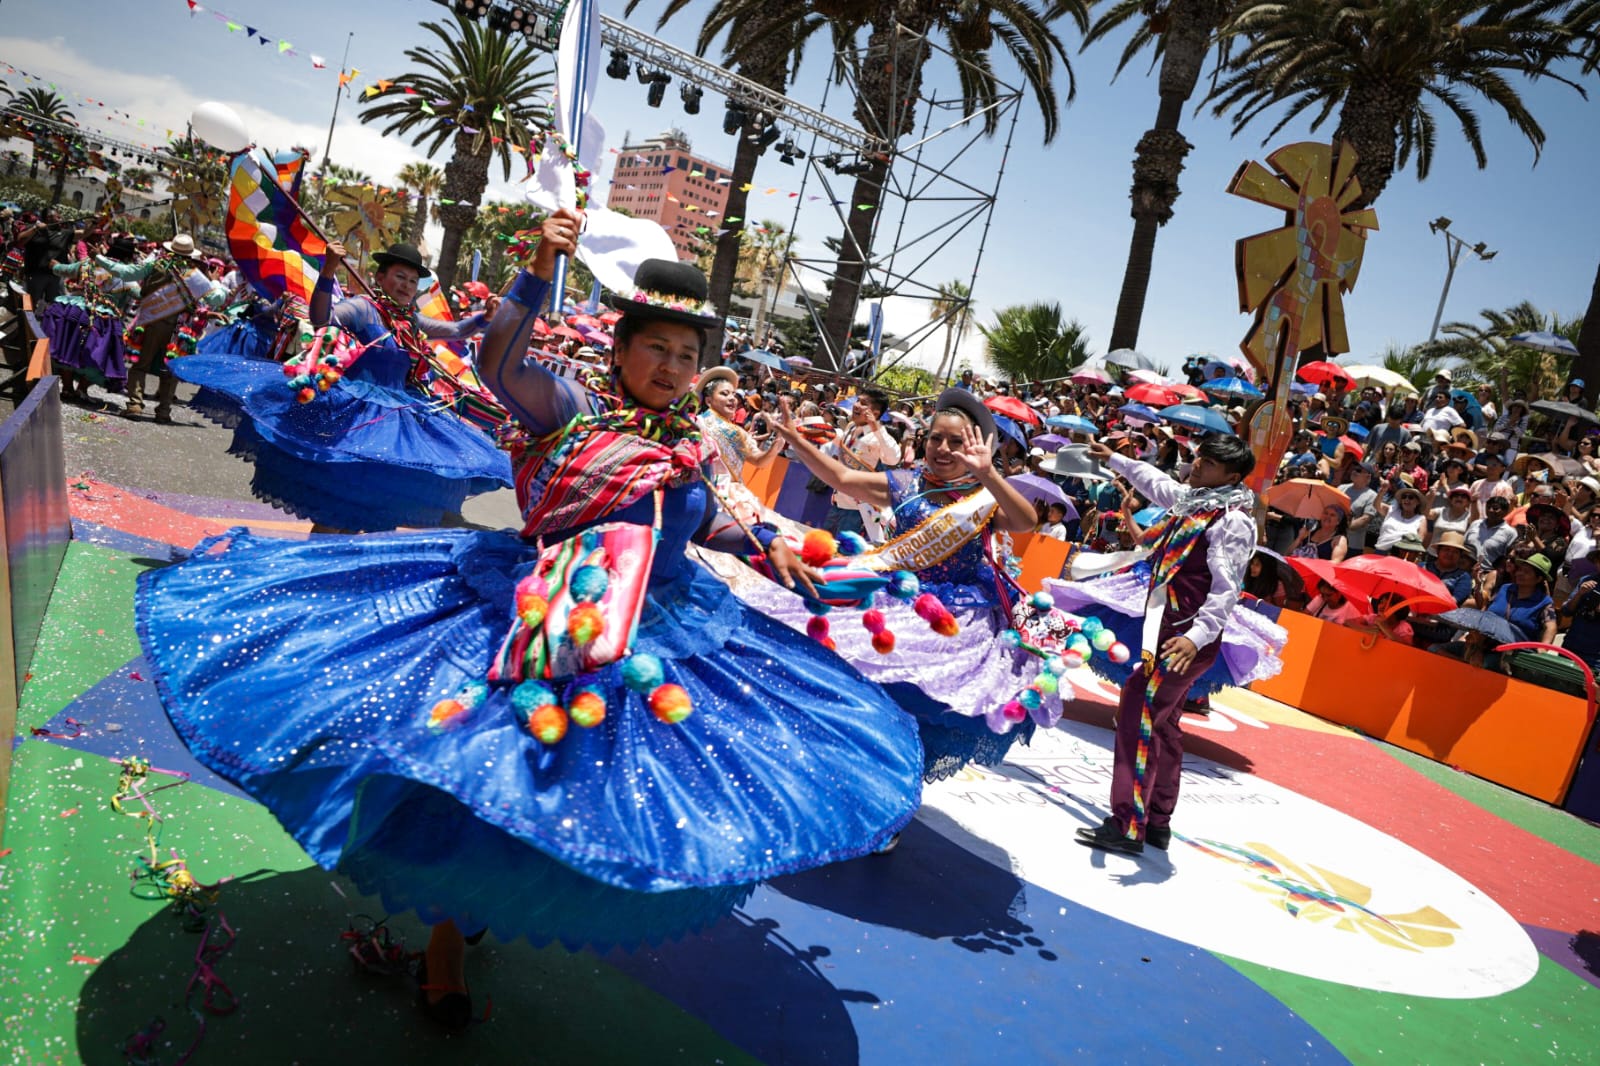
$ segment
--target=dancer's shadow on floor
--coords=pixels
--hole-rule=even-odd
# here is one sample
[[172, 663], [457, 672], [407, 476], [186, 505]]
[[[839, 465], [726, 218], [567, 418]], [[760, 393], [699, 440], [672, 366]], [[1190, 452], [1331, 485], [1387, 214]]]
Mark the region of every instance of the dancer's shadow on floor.
[[1004, 849], [974, 836], [940, 811], [925, 806], [903, 832], [896, 850], [773, 880], [769, 887], [792, 899], [864, 922], [897, 929], [931, 939], [947, 939], [968, 951], [1007, 954], [1036, 951], [1049, 961], [1055, 957], [1020, 916], [1026, 909], [1026, 884], [1011, 872], [1011, 861]]
[[[352, 913], [381, 914], [378, 901], [357, 896], [347, 881], [314, 867], [224, 887], [219, 907], [238, 934], [233, 947], [212, 965], [239, 1003], [233, 1014], [206, 1017], [197, 1060], [211, 1062], [583, 1062], [587, 1063], [803, 1061], [855, 1062], [858, 1042], [842, 995], [821, 977], [812, 959], [827, 949], [795, 950], [774, 934], [772, 921], [730, 917], [700, 935], [630, 955], [577, 953], [487, 939], [467, 956], [467, 976], [479, 1016], [493, 1001], [490, 1021], [449, 1037], [415, 1007], [415, 986], [405, 977], [375, 975], [355, 968], [338, 936]], [[165, 908], [153, 910], [123, 946], [102, 960], [85, 983], [77, 1014], [77, 1058], [84, 1063], [125, 1066], [129, 1039], [161, 1017], [166, 1028], [150, 1051], [156, 1061], [174, 1061], [200, 1033], [200, 1023], [183, 1001], [201, 938]], [[413, 951], [426, 944], [427, 930], [407, 914], [388, 923]], [[762, 1004], [782, 1007], [782, 1027], [759, 1025]]]

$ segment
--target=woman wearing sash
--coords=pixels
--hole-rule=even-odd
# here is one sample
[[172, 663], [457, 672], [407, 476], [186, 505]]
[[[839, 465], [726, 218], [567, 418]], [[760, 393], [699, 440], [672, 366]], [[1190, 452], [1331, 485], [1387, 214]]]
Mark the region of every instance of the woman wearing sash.
[[[970, 392], [954, 387], [939, 397], [927, 434], [922, 472], [853, 470], [822, 452], [789, 424], [777, 429], [812, 473], [836, 490], [893, 514], [894, 534], [887, 542], [852, 558], [852, 564], [872, 569], [915, 573], [922, 592], [937, 598], [955, 621], [940, 636], [910, 603], [893, 603], [880, 608], [894, 640], [892, 653], [880, 654], [881, 637], [841, 617], [830, 627], [828, 639], [866, 677], [883, 685], [918, 721], [925, 751], [924, 778], [931, 781], [951, 776], [969, 762], [997, 765], [1018, 737], [1030, 738], [1036, 724], [1053, 725], [1060, 715], [1060, 698], [1052, 693], [1020, 724], [1006, 719], [1004, 706], [1037, 675], [1041, 660], [1002, 642], [999, 634], [1012, 627], [1011, 604], [1023, 594], [995, 563], [994, 533], [1030, 531], [1037, 524], [1033, 505], [1012, 488], [992, 465], [995, 430], [991, 413]], [[814, 624], [803, 600], [771, 585], [735, 589], [753, 607], [801, 631]]]
[[413, 247], [401, 244], [377, 255], [376, 293], [332, 303], [333, 281], [345, 250], [335, 243], [329, 247], [311, 305], [311, 321], [320, 327], [332, 323], [354, 340], [354, 361], [341, 363], [343, 376], [332, 388], [311, 394], [292, 383], [276, 362], [234, 354], [199, 354], [174, 363], [179, 378], [202, 387], [193, 404], [204, 416], [236, 430], [230, 451], [254, 461], [252, 490], [258, 498], [313, 522], [317, 532], [358, 532], [438, 525], [470, 496], [511, 485], [510, 463], [488, 435], [455, 415], [425, 389], [424, 376], [430, 357], [428, 338], [464, 337], [483, 328], [493, 311], [452, 323], [418, 317], [412, 307], [418, 277], [430, 273]]
[[[288, 542], [234, 532], [198, 547], [187, 562], [145, 575], [136, 604], [141, 637], [168, 714], [195, 755], [264, 802], [318, 863], [343, 872], [392, 910], [415, 909], [433, 928], [421, 982], [427, 1012], [445, 1025], [461, 1026], [472, 1014], [462, 967], [463, 931], [601, 947], [655, 941], [715, 922], [767, 878], [869, 853], [906, 824], [919, 802], [921, 754], [913, 722], [834, 654], [749, 610], [687, 555], [690, 542], [744, 554], [758, 546], [714, 505], [691, 385], [710, 314], [703, 275], [682, 264], [649, 260], [638, 269], [639, 296], [626, 302], [612, 367], [583, 386], [557, 378], [526, 355], [531, 323], [547, 300], [555, 253], [573, 250], [579, 217], [566, 210], [547, 218], [531, 270], [518, 277], [483, 346], [481, 372], [531, 439], [516, 452], [518, 494], [527, 520], [520, 534], [455, 529]], [[599, 551], [642, 530], [649, 540], [636, 555], [570, 569], [561, 583], [546, 563]], [[576, 617], [604, 609], [603, 639], [632, 633], [631, 654], [600, 663], [600, 638], [580, 645]], [[808, 572], [769, 527], [752, 531], [784, 581], [809, 581]], [[637, 630], [612, 609], [635, 603]], [[571, 673], [559, 665], [591, 656], [597, 661]]]

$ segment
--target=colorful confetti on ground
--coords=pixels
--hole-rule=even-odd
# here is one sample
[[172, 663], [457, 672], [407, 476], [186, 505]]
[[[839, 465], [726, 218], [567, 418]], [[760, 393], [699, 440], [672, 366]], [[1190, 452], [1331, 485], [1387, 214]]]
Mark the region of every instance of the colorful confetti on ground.
[[[0, 1040], [13, 1062], [371, 1062], [854, 1062], [955, 1061], [1478, 1062], [1591, 1061], [1600, 1042], [1600, 829], [1553, 809], [1242, 691], [1219, 696], [1210, 720], [1186, 719], [1190, 753], [1171, 851], [1131, 859], [1072, 846], [1072, 830], [1103, 818], [1109, 779], [1110, 693], [1085, 676], [1067, 720], [997, 771], [972, 772], [933, 788], [896, 852], [770, 883], [733, 917], [699, 936], [638, 953], [597, 955], [487, 941], [468, 956], [468, 974], [479, 1011], [493, 998], [491, 1019], [451, 1038], [422, 1019], [405, 978], [357, 968], [341, 935], [379, 910], [338, 876], [316, 869], [263, 809], [193, 761], [173, 736], [148, 683], [131, 623], [136, 574], [180, 556], [200, 537], [233, 523], [299, 536], [304, 525], [236, 501], [156, 496], [74, 478], [75, 531], [25, 693], [0, 870]], [[125, 780], [123, 812], [159, 811], [159, 843], [152, 863], [144, 818], [120, 816], [111, 806], [130, 756], [149, 761], [151, 774]], [[171, 869], [192, 873], [198, 891], [174, 909]], [[394, 917], [389, 930], [418, 946], [425, 932], [412, 916]], [[133, 874], [180, 857], [157, 887]]]

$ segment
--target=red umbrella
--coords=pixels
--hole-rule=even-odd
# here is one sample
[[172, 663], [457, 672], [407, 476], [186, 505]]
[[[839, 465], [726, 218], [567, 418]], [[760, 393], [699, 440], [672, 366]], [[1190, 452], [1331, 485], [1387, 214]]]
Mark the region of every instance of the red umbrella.
[[1041, 421], [1039, 415], [1025, 403], [1015, 397], [1007, 396], [993, 396], [982, 401], [989, 409], [1010, 418], [1034, 425], [1039, 425]]
[[1188, 402], [1206, 404], [1210, 402], [1209, 397], [1200, 389], [1185, 383], [1175, 383], [1167, 387], [1180, 397], [1180, 402]]
[[562, 337], [572, 340], [583, 341], [583, 336], [575, 329], [567, 325], [563, 324], [551, 329], [551, 335]]
[[565, 316], [565, 322], [574, 327], [600, 328], [603, 324], [597, 317], [586, 314], [578, 314]]
[[1353, 387], [1355, 381], [1344, 368], [1327, 361], [1314, 361], [1299, 368], [1297, 375], [1307, 381], [1320, 385], [1326, 385], [1335, 380], [1342, 382], [1345, 388]]
[[620, 312], [614, 311], [607, 311], [598, 316], [600, 322], [608, 326], [615, 324], [622, 316]]
[[1326, 582], [1344, 595], [1359, 611], [1370, 611], [1370, 603], [1363, 592], [1350, 580], [1350, 576], [1330, 561], [1317, 558], [1289, 557], [1287, 562], [1304, 580], [1308, 592], [1314, 594], [1320, 582]]
[[549, 336], [551, 332], [551, 326], [541, 317], [534, 319], [533, 332], [534, 336], [544, 337]]
[[1455, 599], [1440, 579], [1412, 562], [1389, 556], [1364, 555], [1337, 565], [1347, 584], [1370, 599], [1390, 594], [1396, 595], [1416, 613], [1433, 614], [1457, 609]]
[[1175, 386], [1147, 384], [1137, 384], [1127, 388], [1124, 394], [1128, 399], [1157, 408], [1173, 406], [1183, 402], [1183, 395], [1176, 391]]

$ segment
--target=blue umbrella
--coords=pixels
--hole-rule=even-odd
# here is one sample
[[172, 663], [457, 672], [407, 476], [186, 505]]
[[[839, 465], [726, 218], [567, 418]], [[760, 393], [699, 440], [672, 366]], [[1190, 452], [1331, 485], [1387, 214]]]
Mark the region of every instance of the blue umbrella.
[[1048, 452], [1057, 450], [1072, 443], [1069, 439], [1055, 434], [1043, 434], [1034, 437], [1030, 442], [1032, 446], [1042, 449]]
[[1204, 382], [1201, 387], [1205, 392], [1216, 393], [1232, 397], [1257, 398], [1263, 396], [1263, 392], [1246, 380], [1236, 377], [1227, 377]]
[[1124, 420], [1130, 420], [1153, 423], [1159, 420], [1159, 416], [1156, 410], [1145, 405], [1136, 403], [1131, 403], [1120, 406], [1119, 411]]
[[1234, 429], [1219, 412], [1212, 408], [1193, 405], [1180, 404], [1161, 409], [1158, 413], [1163, 420], [1198, 430], [1233, 435]]
[[1359, 423], [1351, 422], [1348, 426], [1346, 431], [1347, 435], [1358, 441], [1362, 441], [1366, 440], [1370, 432], [1369, 428]]
[[1576, 357], [1579, 353], [1577, 347], [1564, 337], [1549, 331], [1533, 331], [1513, 335], [1510, 339], [1511, 343], [1554, 354]]
[[1135, 522], [1142, 528], [1148, 528], [1167, 513], [1165, 508], [1150, 506], [1136, 512], [1133, 516]]
[[785, 372], [788, 368], [784, 360], [770, 351], [759, 349], [753, 349], [741, 353], [737, 353], [738, 357]]
[[1075, 415], [1060, 415], [1047, 418], [1044, 423], [1050, 427], [1075, 432], [1094, 434], [1099, 432], [1099, 427], [1093, 422], [1088, 419]]
[[1470, 423], [1469, 428], [1476, 429], [1483, 428], [1485, 423], [1481, 407], [1475, 396], [1467, 390], [1461, 389], [1453, 389], [1450, 394], [1452, 401], [1462, 399], [1466, 400]]
[[1017, 424], [1011, 419], [1003, 415], [996, 414], [992, 416], [996, 427], [999, 432], [1025, 448], [1027, 447], [1027, 440], [1026, 436]]
[[1313, 395], [1318, 391], [1316, 386], [1309, 383], [1296, 381], [1292, 383], [1290, 388], [1292, 393], [1308, 397]]
[[1457, 628], [1481, 633], [1497, 644], [1510, 643], [1524, 640], [1525, 636], [1506, 619], [1495, 613], [1475, 608], [1458, 608], [1454, 610], [1434, 615], [1433, 619]]

